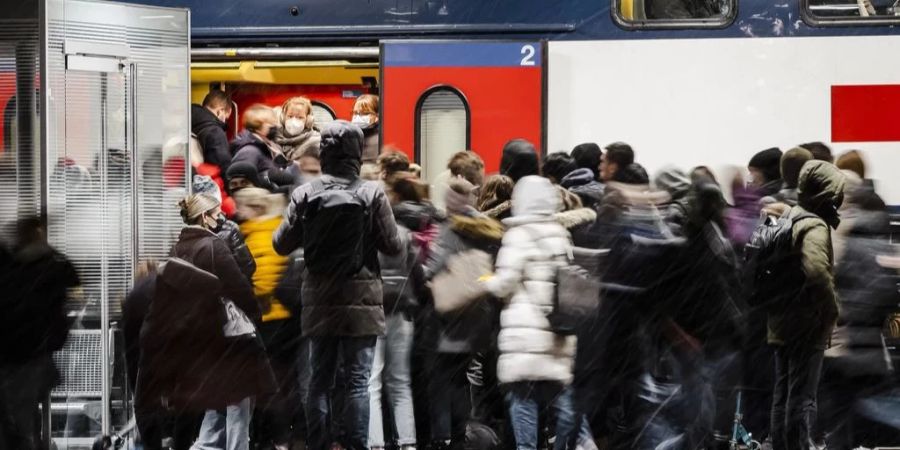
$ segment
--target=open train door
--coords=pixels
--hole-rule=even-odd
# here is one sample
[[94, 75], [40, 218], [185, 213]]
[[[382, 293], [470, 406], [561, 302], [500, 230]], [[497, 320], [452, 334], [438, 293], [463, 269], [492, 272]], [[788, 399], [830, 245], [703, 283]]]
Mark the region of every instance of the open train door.
[[546, 90], [545, 43], [540, 41], [383, 41], [381, 45], [381, 99], [382, 143], [406, 152], [423, 166], [423, 177], [431, 183], [444, 171], [451, 155], [466, 148], [477, 153], [484, 159], [488, 175], [498, 171], [502, 147], [508, 140], [520, 138], [533, 142], [540, 153], [545, 151], [545, 94]]
[[[86, 0], [19, 0], [0, 11], [0, 97], [4, 139], [0, 156], [0, 223], [5, 234], [9, 222], [39, 214], [45, 218], [49, 243], [68, 257], [78, 271], [79, 287], [72, 289], [66, 306], [72, 326], [64, 347], [52, 355], [61, 377], [43, 407], [42, 449], [52, 436], [56, 448], [90, 448], [96, 435], [122, 433], [131, 415], [126, 385], [121, 330], [121, 304], [132, 285], [139, 262], [165, 259], [182, 226], [175, 204], [186, 192], [186, 160], [189, 131], [190, 18], [188, 10]], [[36, 283], [63, 283], [48, 273]]]

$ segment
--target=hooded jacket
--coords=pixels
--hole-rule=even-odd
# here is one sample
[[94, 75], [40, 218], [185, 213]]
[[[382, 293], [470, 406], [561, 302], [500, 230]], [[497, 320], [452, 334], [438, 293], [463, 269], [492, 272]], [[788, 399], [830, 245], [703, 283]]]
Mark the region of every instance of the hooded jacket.
[[518, 182], [522, 177], [530, 175], [537, 175], [540, 173], [537, 154], [534, 145], [527, 141], [522, 139], [515, 139], [508, 142], [503, 148], [500, 166], [500, 174], [508, 176], [515, 182]]
[[[304, 336], [370, 336], [383, 335], [385, 331], [382, 282], [378, 265], [367, 264], [358, 274], [336, 276], [310, 273], [304, 270], [302, 289], [302, 310], [301, 319]], [[363, 133], [357, 126], [344, 121], [334, 121], [323, 128], [320, 152], [323, 174], [322, 183], [348, 186], [358, 178], [362, 160]], [[377, 252], [394, 256], [404, 250], [398, 234], [396, 222], [386, 195], [377, 182], [361, 182], [356, 192], [369, 208], [371, 220], [371, 235], [364, 240], [373, 244], [366, 251], [373, 252], [364, 259], [377, 262]], [[295, 189], [285, 212], [283, 221], [274, 234], [273, 247], [280, 255], [287, 255], [303, 245], [304, 240], [302, 219], [308, 197], [315, 186], [309, 183]]]
[[222, 122], [211, 112], [201, 105], [193, 104], [191, 107], [191, 131], [197, 138], [203, 150], [204, 162], [213, 164], [217, 166], [221, 169], [221, 174], [227, 173], [228, 168], [231, 164], [232, 156], [226, 133], [226, 124]]
[[785, 304], [782, 311], [769, 312], [768, 324], [770, 345], [795, 345], [825, 348], [828, 342], [838, 314], [838, 299], [835, 291], [833, 271], [833, 249], [829, 227], [837, 227], [839, 220], [837, 210], [843, 202], [844, 176], [830, 163], [816, 160], [807, 162], [801, 171], [798, 188], [799, 204], [787, 213], [793, 220], [808, 211], [819, 217], [796, 221], [792, 230], [792, 242], [795, 252], [800, 255], [801, 264], [805, 279], [798, 298]]
[[513, 216], [503, 222], [509, 227], [503, 238], [503, 243], [497, 258], [495, 276], [486, 282], [487, 290], [501, 298], [509, 298], [509, 302], [500, 315], [501, 329], [498, 339], [498, 346], [501, 353], [498, 363], [498, 378], [501, 383], [525, 381], [556, 381], [566, 384], [571, 383], [576, 343], [575, 336], [562, 336], [554, 334], [545, 315], [552, 309], [557, 269], [567, 261], [573, 251], [568, 232], [554, 218], [560, 206], [559, 196], [548, 180], [540, 177], [523, 177], [513, 192]]
[[560, 185], [579, 196], [584, 206], [592, 208], [596, 208], [602, 200], [605, 186], [601, 183], [596, 181], [594, 173], [590, 170], [585, 168], [581, 168], [570, 173], [561, 180]]
[[269, 146], [253, 133], [248, 130], [243, 130], [230, 145], [234, 154], [231, 164], [244, 163], [248, 163], [255, 166], [260, 179], [268, 179], [270, 172], [278, 171], [282, 169], [275, 163], [275, 154]]

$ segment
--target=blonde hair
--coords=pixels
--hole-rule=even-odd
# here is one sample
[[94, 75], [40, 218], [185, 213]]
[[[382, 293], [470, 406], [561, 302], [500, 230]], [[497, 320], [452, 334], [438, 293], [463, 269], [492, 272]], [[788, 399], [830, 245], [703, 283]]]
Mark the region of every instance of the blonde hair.
[[267, 121], [266, 119], [273, 118], [277, 120], [277, 116], [275, 112], [272, 108], [262, 104], [254, 104], [247, 109], [243, 116], [243, 127], [252, 132], [260, 130]]
[[180, 209], [181, 216], [184, 222], [189, 225], [197, 224], [200, 222], [199, 219], [203, 214], [220, 206], [219, 201], [212, 197], [206, 194], [192, 194], [183, 198], [178, 205]]
[[299, 106], [305, 108], [307, 113], [305, 124], [306, 129], [312, 129], [315, 125], [315, 118], [313, 112], [313, 104], [308, 98], [301, 96], [288, 98], [283, 104], [281, 110], [281, 118], [282, 122], [286, 121], [290, 109], [295, 106]]
[[354, 108], [354, 113], [359, 106], [359, 114], [368, 114], [379, 115], [380, 101], [378, 96], [370, 94], [364, 94], [357, 98]]

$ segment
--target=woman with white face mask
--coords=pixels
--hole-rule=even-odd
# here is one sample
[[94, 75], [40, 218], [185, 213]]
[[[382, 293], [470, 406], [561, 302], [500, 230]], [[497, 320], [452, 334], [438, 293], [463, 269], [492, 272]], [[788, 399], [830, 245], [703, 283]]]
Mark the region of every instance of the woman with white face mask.
[[313, 153], [317, 156], [321, 138], [315, 124], [311, 101], [303, 96], [289, 98], [283, 105], [281, 111], [282, 126], [275, 138], [275, 142], [280, 145], [285, 155], [289, 160], [296, 161]]
[[368, 163], [375, 164], [380, 153], [379, 128], [379, 114], [380, 102], [378, 96], [370, 94], [365, 94], [357, 98], [353, 111], [352, 122], [363, 130], [365, 140], [363, 150], [363, 164]]

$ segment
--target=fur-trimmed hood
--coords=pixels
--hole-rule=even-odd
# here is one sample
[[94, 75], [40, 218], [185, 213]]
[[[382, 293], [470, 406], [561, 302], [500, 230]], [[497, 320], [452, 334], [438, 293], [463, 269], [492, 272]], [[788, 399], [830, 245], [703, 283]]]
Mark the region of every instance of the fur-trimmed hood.
[[449, 218], [449, 223], [451, 230], [470, 239], [483, 242], [498, 242], [503, 238], [504, 229], [500, 222], [486, 216], [464, 216], [454, 215]]
[[556, 213], [554, 216], [558, 223], [568, 230], [571, 230], [576, 227], [594, 222], [597, 217], [597, 213], [593, 209], [587, 208], [580, 208], [572, 210]]

